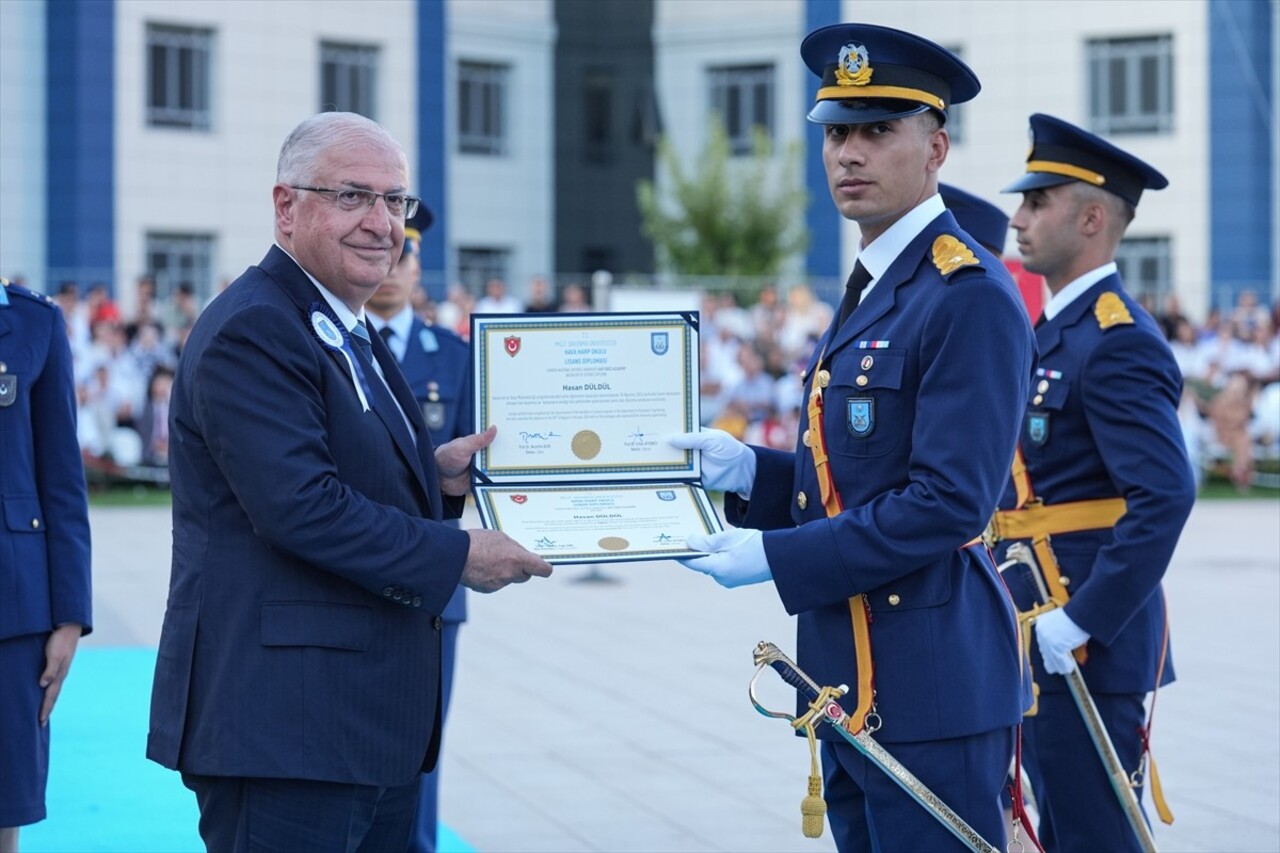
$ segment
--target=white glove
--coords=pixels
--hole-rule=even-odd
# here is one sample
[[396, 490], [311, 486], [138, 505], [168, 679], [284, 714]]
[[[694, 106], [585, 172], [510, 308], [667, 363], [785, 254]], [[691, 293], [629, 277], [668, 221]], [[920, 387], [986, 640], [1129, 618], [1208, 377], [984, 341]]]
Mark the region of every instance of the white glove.
[[714, 429], [704, 429], [699, 432], [679, 433], [668, 438], [668, 442], [674, 447], [686, 450], [691, 449], [700, 450], [703, 487], [713, 491], [734, 492], [745, 498], [749, 497], [756, 474], [756, 455], [750, 448], [725, 431]]
[[742, 528], [732, 528], [716, 534], [695, 534], [688, 537], [685, 544], [692, 550], [707, 551], [707, 556], [679, 561], [683, 566], [709, 575], [727, 589], [772, 580], [772, 575], [763, 546], [762, 531]]
[[1072, 651], [1089, 641], [1090, 636], [1077, 625], [1061, 607], [1047, 612], [1037, 618], [1035, 624], [1035, 631], [1045, 671], [1052, 674], [1063, 675], [1069, 673], [1075, 663]]

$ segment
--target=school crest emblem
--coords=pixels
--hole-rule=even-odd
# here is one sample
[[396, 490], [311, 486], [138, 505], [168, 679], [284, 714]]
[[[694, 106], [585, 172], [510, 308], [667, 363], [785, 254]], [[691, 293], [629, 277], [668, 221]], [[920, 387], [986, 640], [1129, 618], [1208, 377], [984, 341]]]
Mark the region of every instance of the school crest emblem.
[[654, 354], [660, 356], [666, 354], [669, 349], [669, 334], [666, 332], [651, 332], [651, 349]]
[[1027, 418], [1027, 431], [1028, 437], [1032, 444], [1038, 447], [1045, 444], [1049, 436], [1050, 417], [1048, 412], [1029, 412]]
[[859, 439], [868, 437], [873, 430], [875, 421], [874, 404], [874, 398], [847, 398], [847, 424], [850, 434]]

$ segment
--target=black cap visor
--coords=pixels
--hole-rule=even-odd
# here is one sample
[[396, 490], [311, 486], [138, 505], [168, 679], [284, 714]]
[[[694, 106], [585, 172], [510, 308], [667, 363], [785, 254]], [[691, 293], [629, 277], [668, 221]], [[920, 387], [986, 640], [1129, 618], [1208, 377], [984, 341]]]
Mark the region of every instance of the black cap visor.
[[1028, 173], [1024, 174], [1003, 189], [1001, 193], [1008, 193], [1025, 192], [1036, 189], [1042, 189], [1060, 185], [1075, 181], [1075, 178], [1053, 173], [1040, 172]]
[[[930, 107], [910, 100], [877, 98], [875, 99], [829, 99], [816, 102], [807, 117], [810, 122], [826, 125], [855, 125], [903, 118], [922, 113]], [[946, 116], [939, 114], [944, 122]]]

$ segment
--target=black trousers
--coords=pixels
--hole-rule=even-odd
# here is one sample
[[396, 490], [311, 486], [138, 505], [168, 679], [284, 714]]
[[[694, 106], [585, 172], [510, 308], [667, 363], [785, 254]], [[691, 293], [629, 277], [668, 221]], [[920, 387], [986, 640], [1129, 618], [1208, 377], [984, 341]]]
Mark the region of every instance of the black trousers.
[[419, 777], [401, 786], [380, 787], [304, 780], [205, 776], [182, 773], [183, 783], [195, 793], [200, 811], [199, 831], [209, 853], [266, 853], [270, 851], [304, 851], [322, 853], [403, 853], [408, 845], [418, 801]]

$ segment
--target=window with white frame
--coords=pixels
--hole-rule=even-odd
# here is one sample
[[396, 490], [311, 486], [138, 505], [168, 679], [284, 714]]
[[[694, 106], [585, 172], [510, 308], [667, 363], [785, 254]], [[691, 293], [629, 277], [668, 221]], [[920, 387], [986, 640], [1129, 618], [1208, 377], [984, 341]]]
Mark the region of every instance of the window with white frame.
[[462, 61], [458, 68], [458, 126], [459, 150], [463, 153], [497, 156], [506, 154], [507, 117], [506, 106], [510, 68], [505, 65], [467, 61]]
[[320, 111], [354, 112], [374, 120], [376, 107], [378, 62], [379, 52], [378, 47], [322, 42], [320, 49]]
[[182, 283], [187, 282], [191, 284], [200, 303], [206, 301], [213, 295], [213, 259], [215, 239], [213, 235], [202, 234], [148, 233], [145, 239], [145, 268], [153, 273], [156, 284], [157, 296], [162, 299], [170, 297]]
[[1173, 41], [1170, 35], [1135, 38], [1093, 40], [1087, 41], [1089, 107], [1090, 128], [1095, 132], [1105, 134], [1142, 133], [1170, 133], [1173, 128]]
[[209, 130], [212, 124], [211, 103], [212, 56], [214, 37], [213, 30], [155, 24], [148, 24], [146, 29], [147, 73], [146, 119], [148, 126], [197, 130]]
[[471, 294], [484, 294], [485, 283], [495, 278], [509, 281], [510, 250], [504, 248], [484, 247], [459, 247], [458, 252], [458, 279]]
[[708, 69], [710, 109], [718, 114], [727, 133], [732, 153], [740, 156], [752, 153], [755, 128], [760, 128], [772, 140], [774, 132], [775, 71], [773, 64], [713, 67]]
[[1149, 296], [1151, 305], [1162, 305], [1165, 295], [1172, 291], [1171, 270], [1171, 250], [1169, 236], [1139, 237], [1124, 239], [1118, 247], [1115, 260], [1127, 290], [1136, 297]]

